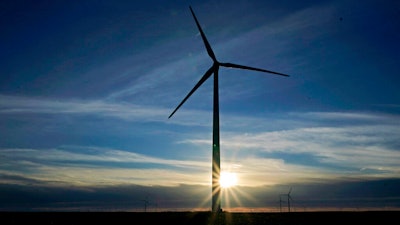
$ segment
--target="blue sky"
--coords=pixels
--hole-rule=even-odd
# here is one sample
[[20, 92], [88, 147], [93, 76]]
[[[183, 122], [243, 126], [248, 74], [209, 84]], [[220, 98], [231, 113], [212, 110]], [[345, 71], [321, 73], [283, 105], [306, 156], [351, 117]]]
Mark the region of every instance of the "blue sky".
[[142, 3], [126, 1], [4, 1], [0, 11], [2, 33], [0, 39], [0, 210], [143, 210], [143, 198], [151, 202], [151, 209], [180, 210], [209, 209], [211, 193], [212, 80], [207, 80], [169, 120], [170, 114], [212, 64], [189, 9], [191, 5], [219, 61], [258, 67], [292, 75], [285, 77], [244, 70], [220, 68], [219, 80], [221, 148], [221, 169], [237, 174], [238, 183], [235, 187], [224, 190], [222, 208], [230, 210], [279, 210], [279, 194], [287, 193], [291, 186], [294, 210], [328, 209], [395, 208], [400, 207], [400, 140], [400, 96], [399, 92], [400, 26], [400, 3], [393, 1], [243, 1], [150, 1]]

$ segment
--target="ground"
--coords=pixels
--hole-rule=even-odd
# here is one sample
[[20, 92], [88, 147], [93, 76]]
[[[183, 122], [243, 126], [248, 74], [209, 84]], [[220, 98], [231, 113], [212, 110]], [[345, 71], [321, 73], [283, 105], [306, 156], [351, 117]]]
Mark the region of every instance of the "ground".
[[235, 213], [223, 212], [219, 214], [208, 212], [149, 212], [145, 213], [131, 212], [0, 212], [0, 219], [2, 224], [62, 224], [97, 224], [110, 224], [114, 225], [127, 224], [149, 224], [210, 225], [253, 225], [262, 225], [266, 224], [271, 225], [311, 225], [316, 224], [320, 225], [341, 224], [358, 224], [376, 222], [380, 224], [387, 223], [391, 221], [397, 221], [400, 215], [400, 211], [359, 211], [355, 212], [301, 212], [279, 213]]

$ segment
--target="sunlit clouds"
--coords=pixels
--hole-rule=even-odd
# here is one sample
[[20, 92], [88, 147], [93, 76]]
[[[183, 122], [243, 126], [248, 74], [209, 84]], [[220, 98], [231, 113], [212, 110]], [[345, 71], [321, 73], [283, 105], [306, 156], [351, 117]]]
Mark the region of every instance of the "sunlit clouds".
[[[238, 186], [251, 186], [273, 185], [289, 182], [305, 182], [317, 179], [325, 180], [358, 178], [362, 177], [366, 179], [397, 177], [399, 173], [398, 165], [400, 154], [397, 149], [400, 145], [397, 135], [400, 131], [396, 115], [390, 115], [344, 112], [307, 112], [305, 113], [288, 113], [284, 117], [293, 122], [292, 127], [288, 126], [281, 130], [263, 131], [258, 128], [252, 132], [250, 128], [246, 128], [248, 132], [241, 134], [237, 124], [230, 129], [230, 119], [242, 121], [242, 126], [265, 123], [262, 119], [255, 117], [226, 116], [224, 123], [228, 127], [221, 130], [221, 168], [228, 169], [237, 174]], [[163, 185], [194, 184], [209, 185], [210, 180], [209, 169], [209, 154], [211, 142], [209, 132], [200, 131], [200, 135], [195, 132], [186, 133], [184, 139], [179, 138], [179, 133], [175, 132], [177, 145], [189, 149], [179, 156], [160, 157], [143, 153], [135, 153], [135, 149], [117, 149], [86, 146], [61, 146], [49, 149], [3, 148], [1, 152], [2, 160], [1, 172], [3, 175], [20, 177], [47, 183], [59, 183], [75, 185], [107, 185], [124, 184]], [[137, 108], [124, 104], [108, 103], [101, 101], [63, 101], [36, 99], [7, 96], [2, 96], [0, 113], [6, 116], [11, 113], [32, 114], [69, 114], [73, 117], [82, 114], [87, 114], [103, 118], [114, 118], [131, 122], [141, 120], [173, 126], [170, 121], [159, 119], [167, 114], [168, 110], [164, 108]], [[199, 162], [199, 150], [204, 156]], [[188, 113], [189, 118], [199, 118]], [[197, 125], [203, 131], [203, 126]], [[194, 120], [192, 124], [199, 124]], [[19, 183], [18, 178], [14, 183]], [[189, 126], [189, 122], [184, 126]]]
[[[150, 157], [125, 151], [109, 149], [103, 149], [87, 147], [79, 147], [68, 146], [58, 149], [2, 149], [1, 154], [3, 161], [1, 168], [1, 173], [9, 178], [6, 183], [23, 183], [24, 178], [29, 178], [30, 182], [35, 180], [40, 183], [51, 185], [66, 185], [87, 186], [98, 185], [102, 186], [127, 184], [146, 185], [158, 185], [175, 186], [181, 183], [194, 184], [207, 184], [207, 173], [208, 164], [201, 162], [170, 160]], [[186, 169], [191, 175], [183, 173]], [[15, 181], [11, 180], [11, 176], [15, 176]], [[172, 181], [170, 177], [176, 177]], [[196, 174], [195, 179], [192, 174]]]

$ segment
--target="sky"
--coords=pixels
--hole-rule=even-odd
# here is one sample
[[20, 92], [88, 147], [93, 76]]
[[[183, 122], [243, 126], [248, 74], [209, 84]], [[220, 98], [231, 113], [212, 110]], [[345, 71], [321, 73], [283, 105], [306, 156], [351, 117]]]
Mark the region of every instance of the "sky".
[[369, 1], [321, 0], [295, 1], [291, 0], [269, 1], [119, 1], [6, 1], [0, 3], [0, 202], [0, 211], [176, 211], [211, 210], [212, 103], [213, 79], [207, 80], [172, 117], [167, 118], [212, 64], [190, 11], [192, 7], [218, 60], [270, 70], [291, 75], [286, 77], [252, 71], [220, 67], [219, 73], [221, 170], [236, 175], [237, 182], [234, 186], [222, 189], [222, 209], [229, 211], [287, 211], [287, 195], [290, 191], [292, 211], [329, 210], [391, 210], [400, 208], [400, 73], [400, 1]]

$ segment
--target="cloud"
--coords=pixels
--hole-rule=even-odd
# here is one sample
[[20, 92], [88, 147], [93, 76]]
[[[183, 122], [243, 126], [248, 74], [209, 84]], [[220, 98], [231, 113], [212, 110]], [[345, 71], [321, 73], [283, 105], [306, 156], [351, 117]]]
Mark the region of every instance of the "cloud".
[[[397, 177], [400, 157], [398, 149], [400, 145], [397, 136], [400, 131], [398, 124], [399, 118], [394, 114], [359, 112], [291, 112], [283, 114], [268, 114], [271, 118], [267, 120], [263, 117], [236, 116], [227, 113], [223, 115], [221, 135], [222, 168], [229, 169], [233, 165], [239, 165], [240, 169], [236, 169], [245, 185], [260, 185], [276, 183], [292, 180], [307, 180], [324, 177], [331, 179], [342, 177]], [[3, 148], [1, 152], [3, 156], [2, 168], [3, 174], [25, 176], [30, 178], [54, 180], [58, 182], [73, 182], [78, 180], [83, 183], [121, 183], [125, 182], [159, 184], [166, 182], [170, 184], [182, 182], [195, 183], [201, 182], [206, 183], [208, 179], [208, 162], [190, 159], [190, 155], [185, 155], [186, 159], [172, 160], [137, 153], [137, 149], [125, 150], [92, 146], [84, 146], [80, 148], [63, 147], [49, 148]], [[208, 126], [212, 116], [206, 116], [198, 111], [182, 110], [181, 115], [173, 120], [167, 120], [166, 117], [170, 112], [164, 108], [143, 106], [97, 100], [66, 100], [62, 101], [37, 98], [7, 96], [1, 95], [0, 113], [4, 115], [32, 114], [69, 114], [73, 115], [86, 114], [104, 117], [114, 117], [125, 121], [170, 123], [184, 125], [188, 128]], [[175, 133], [175, 143], [184, 148], [199, 148], [210, 149], [211, 138], [205, 138], [204, 131], [197, 129], [182, 135]], [[194, 179], [181, 170], [189, 169], [203, 179]], [[176, 182], [165, 179], [165, 168], [169, 176], [177, 177]], [[152, 177], [153, 172], [158, 178]]]
[[[142, 71], [140, 76], [131, 74], [135, 72], [125, 71], [121, 76], [127, 76], [123, 74], [128, 74], [136, 78], [123, 85], [117, 90], [115, 90], [105, 98], [109, 100], [127, 100], [137, 102], [137, 103], [147, 105], [151, 102], [156, 102], [159, 104], [170, 104], [179, 101], [183, 94], [180, 95], [179, 92], [186, 91], [193, 86], [204, 72], [197, 69], [201, 63], [205, 61], [206, 57], [202, 54], [198, 53], [195, 55], [181, 55], [180, 58], [170, 61], [165, 62], [165, 59], [159, 61], [165, 63], [154, 67], [154, 61], [149, 67], [147, 71]], [[172, 46], [169, 44], [165, 46], [161, 46], [161, 51], [168, 51], [163, 49], [174, 49], [183, 44], [178, 41]], [[159, 54], [160, 49], [153, 49], [149, 51], [157, 52], [154, 56]], [[188, 87], [186, 88], [176, 88], [179, 87]], [[164, 55], [168, 53], [160, 53]], [[167, 58], [171, 56], [164, 56]]]
[[[1, 149], [0, 154], [2, 158], [2, 164], [0, 167], [0, 174], [8, 178], [1, 181], [8, 183], [21, 183], [29, 184], [34, 180], [56, 186], [63, 185], [91, 186], [102, 185], [139, 184], [146, 185], [177, 185], [180, 183], [195, 183], [200, 184], [207, 183], [208, 179], [208, 163], [199, 161], [183, 160], [171, 160], [147, 156], [131, 152], [113, 149], [90, 147], [70, 147], [72, 146], [55, 149]], [[13, 177], [22, 179], [11, 180]], [[184, 172], [190, 171], [190, 175]]]
[[[204, 122], [208, 119], [203, 114], [195, 110], [181, 110], [179, 118], [172, 120], [168, 120], [168, 115], [172, 112], [172, 108], [168, 109], [157, 106], [142, 105], [100, 100], [88, 100], [66, 99], [57, 99], [34, 97], [18, 96], [0, 95], [0, 114], [7, 115], [40, 114], [49, 114], [56, 115], [60, 114], [79, 115], [93, 115], [103, 117], [112, 117], [128, 121], [173, 123], [171, 124], [193, 125], [204, 126]], [[193, 115], [196, 115], [197, 120], [193, 120]]]
[[[398, 150], [399, 142], [397, 136], [399, 131], [398, 115], [360, 112], [294, 112], [285, 114], [271, 114], [271, 119], [225, 115], [224, 120], [225, 126], [221, 133], [221, 169], [237, 173], [239, 186], [237, 194], [242, 201], [234, 206], [264, 206], [273, 202], [277, 195], [293, 183], [298, 197], [315, 199], [315, 201], [306, 203], [315, 206], [323, 198], [324, 190], [339, 181], [338, 187], [344, 187], [343, 182], [364, 180], [368, 181], [398, 179], [400, 154]], [[122, 195], [129, 196], [128, 186], [143, 194], [143, 190], [170, 196], [164, 203], [176, 207], [208, 207], [208, 201], [210, 178], [210, 157], [198, 158], [188, 154], [176, 160], [144, 153], [139, 154], [136, 149], [123, 149], [94, 146], [62, 146], [55, 148], [0, 148], [1, 167], [0, 172], [3, 189], [8, 185], [16, 185], [23, 190], [25, 185], [48, 188], [49, 193], [60, 189], [84, 196], [86, 192], [93, 193], [93, 199], [109, 195], [118, 188]], [[7, 114], [9, 109], [16, 109], [20, 113], [85, 113], [114, 116], [123, 119], [118, 112], [109, 109], [110, 105], [100, 101], [96, 104], [92, 104], [88, 101], [66, 101], [57, 105], [52, 101], [38, 99], [29, 103], [27, 98], [11, 98], [1, 102], [2, 113]], [[177, 144], [190, 149], [210, 149], [211, 140], [196, 132], [176, 137]], [[181, 204], [176, 200], [192, 196], [195, 189], [199, 194], [187, 204]], [[195, 118], [191, 111], [183, 111], [189, 122]], [[305, 190], [318, 191], [319, 195], [308, 196], [304, 194]], [[131, 110], [116, 104], [114, 108], [118, 111]], [[267, 199], [271, 202], [254, 202], [254, 199]], [[79, 199], [81, 209], [88, 206]], [[359, 198], [379, 198], [366, 195]], [[230, 125], [240, 120], [240, 124]], [[178, 195], [179, 190], [186, 194]], [[130, 207], [139, 207], [137, 203]], [[85, 110], [84, 105], [90, 105]], [[391, 206], [396, 203], [386, 203]]]
[[67, 113], [71, 114], [86, 113], [86, 114], [95, 113], [106, 115], [111, 115], [116, 117], [125, 118], [129, 115], [133, 118], [140, 118], [144, 115], [153, 116], [160, 114], [160, 109], [154, 108], [145, 108], [132, 104], [131, 105], [125, 104], [118, 104], [110, 102], [106, 102], [101, 100], [75, 100], [49, 99], [36, 97], [24, 97], [14, 96], [0, 95], [0, 113], [4, 114], [19, 113]]
[[[268, 182], [272, 183], [284, 180], [309, 180], [315, 178], [337, 179], [363, 177], [367, 179], [378, 177], [398, 177], [399, 172], [398, 165], [400, 158], [400, 153], [397, 149], [400, 145], [397, 135], [400, 131], [398, 124], [398, 116], [394, 115], [347, 112], [342, 113], [338, 112], [298, 113], [295, 117], [306, 119], [299, 127], [288, 128], [280, 130], [247, 132], [234, 129], [221, 133], [221, 152], [223, 165], [236, 164], [241, 165], [241, 170], [246, 172], [254, 179], [247, 179], [246, 184], [258, 184]], [[186, 139], [184, 142], [196, 145], [210, 145], [210, 140], [202, 138]], [[259, 124], [266, 123], [260, 119]], [[265, 180], [259, 178], [265, 176]]]

